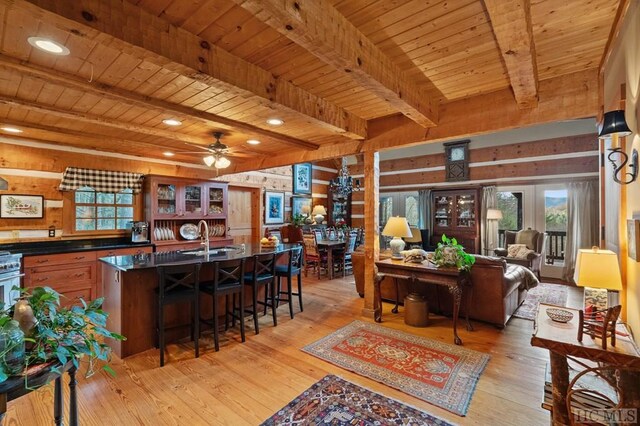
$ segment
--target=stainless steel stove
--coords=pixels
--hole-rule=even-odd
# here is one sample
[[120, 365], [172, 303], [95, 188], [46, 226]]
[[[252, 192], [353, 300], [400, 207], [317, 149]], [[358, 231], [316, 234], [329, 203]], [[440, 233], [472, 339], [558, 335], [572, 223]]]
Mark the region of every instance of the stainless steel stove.
[[20, 293], [16, 290], [12, 290], [13, 287], [20, 287], [21, 282], [21, 278], [24, 274], [21, 273], [21, 264], [22, 254], [12, 254], [6, 251], [0, 251], [0, 302], [4, 303], [5, 306], [14, 304]]

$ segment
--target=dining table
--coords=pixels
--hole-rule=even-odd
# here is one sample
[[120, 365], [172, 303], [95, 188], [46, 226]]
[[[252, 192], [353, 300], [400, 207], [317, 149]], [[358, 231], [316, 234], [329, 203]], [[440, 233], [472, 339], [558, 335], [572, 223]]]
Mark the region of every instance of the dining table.
[[317, 246], [319, 251], [326, 250], [327, 254], [327, 263], [328, 275], [329, 279], [333, 279], [334, 275], [333, 254], [335, 250], [340, 249], [344, 250], [346, 247], [346, 241], [344, 240], [321, 239], [316, 241]]

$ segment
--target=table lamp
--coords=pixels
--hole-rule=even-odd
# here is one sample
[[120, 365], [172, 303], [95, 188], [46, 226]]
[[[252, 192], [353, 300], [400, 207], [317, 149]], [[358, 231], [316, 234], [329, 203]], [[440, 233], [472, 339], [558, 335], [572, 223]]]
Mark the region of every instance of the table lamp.
[[406, 218], [397, 216], [389, 218], [382, 232], [382, 235], [387, 236], [392, 236], [393, 238], [390, 242], [390, 246], [392, 253], [392, 259], [400, 260], [404, 258], [400, 252], [405, 248], [405, 242], [401, 239], [404, 237], [411, 237], [412, 234]]
[[[617, 305], [618, 291], [622, 289], [621, 277], [617, 254], [610, 250], [602, 250], [595, 246], [590, 249], [580, 249], [577, 254], [575, 270], [573, 279], [578, 286], [585, 287], [584, 293], [585, 313], [594, 310], [600, 310]], [[611, 296], [613, 296], [609, 302], [609, 290], [612, 290]]]
[[316, 205], [311, 213], [314, 217], [314, 219], [319, 226], [324, 220], [324, 216], [328, 213], [323, 205]]

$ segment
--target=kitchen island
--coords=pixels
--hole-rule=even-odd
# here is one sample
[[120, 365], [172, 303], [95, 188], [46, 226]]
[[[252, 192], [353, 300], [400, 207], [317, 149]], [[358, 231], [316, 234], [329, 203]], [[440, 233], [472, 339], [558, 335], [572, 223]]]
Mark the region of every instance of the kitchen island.
[[[101, 257], [105, 301], [102, 309], [109, 313], [107, 324], [109, 330], [127, 337], [124, 341], [108, 341], [115, 354], [122, 358], [154, 348], [156, 343], [156, 322], [158, 275], [156, 269], [161, 266], [194, 264], [201, 263], [200, 281], [213, 280], [213, 263], [227, 260], [243, 258], [247, 259], [245, 270], [249, 271], [252, 266], [250, 260], [254, 254], [274, 252], [279, 256], [285, 256], [294, 245], [282, 244], [272, 248], [263, 248], [259, 245], [242, 248], [238, 247], [228, 247], [211, 249], [207, 255], [201, 251], [188, 251], [162, 252], [125, 256]], [[165, 307], [165, 321], [169, 327], [166, 334], [168, 342], [189, 336], [190, 309], [188, 304]], [[212, 310], [211, 299], [205, 296], [201, 303], [201, 317], [210, 318]], [[250, 305], [251, 293], [247, 292], [245, 304]], [[218, 312], [225, 312], [222, 304]]]

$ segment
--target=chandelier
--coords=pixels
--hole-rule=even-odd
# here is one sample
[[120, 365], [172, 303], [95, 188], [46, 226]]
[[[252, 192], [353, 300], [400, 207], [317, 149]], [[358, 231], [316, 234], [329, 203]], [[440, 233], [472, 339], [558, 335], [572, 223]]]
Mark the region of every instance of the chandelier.
[[329, 186], [330, 191], [334, 194], [340, 197], [345, 198], [350, 194], [355, 191], [360, 191], [360, 179], [353, 179], [349, 174], [346, 158], [342, 157], [342, 164], [337, 177], [331, 180]]

